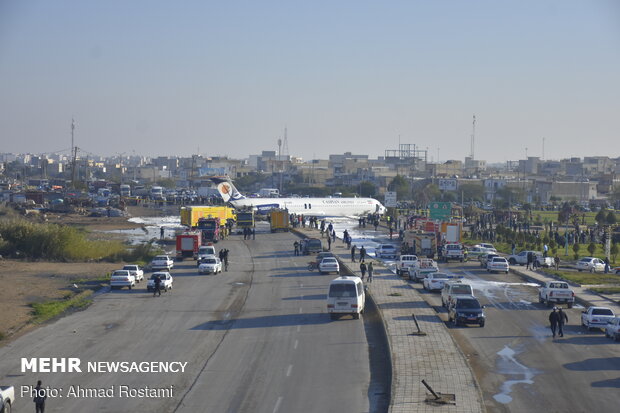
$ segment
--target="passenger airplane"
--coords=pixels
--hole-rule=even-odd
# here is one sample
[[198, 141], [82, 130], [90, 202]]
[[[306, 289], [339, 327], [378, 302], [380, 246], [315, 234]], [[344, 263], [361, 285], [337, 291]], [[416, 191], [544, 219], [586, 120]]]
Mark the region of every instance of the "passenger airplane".
[[239, 193], [230, 180], [223, 178], [210, 178], [217, 184], [217, 188], [224, 201], [231, 204], [237, 209], [241, 209], [251, 207], [259, 213], [265, 214], [270, 210], [274, 208], [288, 209], [289, 213], [300, 215], [313, 216], [336, 217], [336, 216], [357, 217], [375, 213], [384, 214], [386, 209], [380, 202], [372, 198], [247, 198]]

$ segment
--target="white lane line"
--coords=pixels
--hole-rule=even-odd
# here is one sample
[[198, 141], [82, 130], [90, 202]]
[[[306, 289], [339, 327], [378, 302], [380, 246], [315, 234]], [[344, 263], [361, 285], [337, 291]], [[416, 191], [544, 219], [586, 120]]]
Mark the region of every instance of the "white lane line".
[[298, 340], [296, 339], [294, 343], [294, 349], [296, 350], [298, 346]]
[[290, 366], [289, 364], [286, 375], [288, 377], [290, 377], [292, 371], [293, 365], [291, 364]]
[[299, 310], [300, 315], [303, 311], [303, 308], [300, 307]]
[[280, 396], [277, 400], [276, 404], [274, 408], [273, 413], [277, 413], [279, 409], [283, 398]]

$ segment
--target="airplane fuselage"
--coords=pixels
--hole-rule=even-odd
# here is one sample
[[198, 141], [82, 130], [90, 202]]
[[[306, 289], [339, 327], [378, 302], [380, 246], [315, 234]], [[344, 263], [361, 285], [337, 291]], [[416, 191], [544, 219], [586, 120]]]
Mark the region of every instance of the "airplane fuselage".
[[267, 213], [270, 209], [277, 208], [288, 209], [289, 213], [293, 214], [311, 216], [362, 216], [378, 212], [383, 215], [385, 209], [377, 200], [370, 198], [245, 198], [229, 201], [236, 208], [244, 208], [251, 207], [261, 213]]

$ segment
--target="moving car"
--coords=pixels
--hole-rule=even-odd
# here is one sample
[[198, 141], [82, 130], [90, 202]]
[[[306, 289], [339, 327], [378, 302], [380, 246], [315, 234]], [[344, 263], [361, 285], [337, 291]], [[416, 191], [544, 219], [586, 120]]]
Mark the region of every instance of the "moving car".
[[302, 252], [304, 255], [308, 255], [314, 253], [319, 254], [317, 253], [323, 252], [323, 248], [321, 240], [317, 238], [309, 238], [302, 241]]
[[14, 386], [0, 386], [0, 413], [10, 413], [12, 408], [13, 403], [15, 399]]
[[613, 311], [609, 308], [605, 307], [598, 307], [592, 306], [581, 312], [581, 322], [582, 326], [589, 330], [593, 328], [606, 328], [609, 321], [615, 318]]
[[461, 324], [477, 324], [481, 327], [484, 327], [485, 323], [485, 315], [483, 310], [486, 306], [481, 305], [475, 297], [471, 296], [457, 296], [452, 298], [448, 307], [448, 321], [452, 322], [457, 326]]
[[155, 257], [154, 257], [152, 261], [151, 262], [151, 269], [155, 271], [164, 269], [168, 271], [173, 268], [174, 264], [173, 260], [167, 255], [159, 255]]
[[153, 291], [155, 287], [155, 281], [154, 283], [155, 278], [159, 277], [161, 281], [160, 288], [161, 290], [166, 291], [173, 289], [173, 279], [169, 272], [154, 272], [151, 276], [147, 283], [147, 291]]
[[200, 246], [198, 250], [197, 261], [197, 265], [200, 265], [200, 260], [208, 256], [214, 256], [216, 255], [216, 251], [214, 246], [212, 245], [206, 245], [204, 246]]
[[465, 257], [465, 250], [462, 244], [458, 243], [450, 243], [452, 244], [447, 244], [443, 246], [442, 251], [442, 258], [444, 262], [448, 262], [450, 260], [458, 260], [463, 262]]
[[598, 258], [590, 257], [582, 257], [576, 264], [576, 268], [579, 272], [584, 271], [588, 271], [592, 273], [595, 272], [604, 272], [605, 266], [604, 261]]
[[135, 285], [135, 277], [127, 270], [115, 270], [111, 275], [110, 281], [110, 285], [111, 289], [126, 287], [131, 290]]
[[322, 274], [327, 274], [331, 272], [336, 272], [334, 273], [339, 274], [340, 270], [338, 260], [334, 257], [325, 257], [319, 264], [318, 269], [319, 267], [319, 272]]
[[498, 257], [494, 257], [489, 261], [487, 263], [487, 271], [490, 272], [505, 272], [507, 275], [509, 271], [509, 266], [508, 262], [505, 258], [497, 256]]
[[441, 294], [442, 304], [444, 307], [448, 307], [449, 304], [452, 299], [457, 296], [472, 296], [474, 295], [472, 286], [468, 284], [465, 284], [458, 280], [450, 281], [444, 283], [444, 287]]
[[612, 338], [616, 341], [620, 341], [620, 317], [614, 317], [614, 318], [610, 320], [609, 319], [605, 328], [605, 336], [611, 338]]
[[480, 267], [482, 268], [486, 268], [488, 264], [488, 262], [492, 260], [494, 258], [500, 256], [496, 253], [486, 253], [488, 254], [483, 254], [479, 256]]
[[198, 269], [199, 274], [212, 274], [210, 273], [216, 274], [222, 272], [222, 263], [220, 259], [214, 255], [206, 256], [202, 258], [200, 263]]
[[333, 252], [329, 251], [325, 251], [317, 254], [316, 259], [316, 261], [317, 267], [323, 259], [327, 257], [334, 257], [335, 259], [335, 255]]
[[375, 255], [378, 258], [383, 258], [394, 259], [396, 258], [398, 254], [397, 250], [395, 246], [391, 244], [382, 244], [376, 248]]
[[476, 245], [472, 247], [467, 249], [468, 260], [473, 258], [478, 259], [482, 255], [486, 255], [493, 252], [493, 253], [496, 252], [480, 246]]
[[341, 314], [351, 314], [354, 319], [359, 319], [361, 313], [363, 313], [365, 304], [365, 293], [362, 281], [359, 277], [341, 276], [331, 281], [328, 289], [327, 300], [327, 309], [331, 319], [335, 319]]
[[401, 276], [405, 274], [410, 274], [410, 271], [415, 267], [418, 260], [418, 257], [415, 255], [405, 254], [407, 255], [401, 255], [396, 265], [396, 271], [397, 275]]
[[448, 280], [452, 278], [452, 277], [445, 273], [439, 272], [434, 272], [436, 273], [431, 273], [426, 276], [423, 281], [423, 286], [425, 290], [432, 291], [439, 291], [443, 289], [445, 284]]
[[121, 269], [129, 271], [131, 275], [135, 276], [135, 281], [138, 282], [142, 281], [144, 278], [144, 273], [142, 269], [137, 265], [126, 265]]
[[543, 284], [539, 290], [539, 303], [545, 303], [549, 307], [555, 303], [567, 303], [568, 308], [572, 308], [575, 300], [575, 296], [574, 291], [570, 289], [568, 283], [560, 281], [548, 281]]
[[493, 244], [487, 243], [481, 243], [479, 244], [475, 245], [486, 249], [490, 252], [497, 252], [497, 251]]

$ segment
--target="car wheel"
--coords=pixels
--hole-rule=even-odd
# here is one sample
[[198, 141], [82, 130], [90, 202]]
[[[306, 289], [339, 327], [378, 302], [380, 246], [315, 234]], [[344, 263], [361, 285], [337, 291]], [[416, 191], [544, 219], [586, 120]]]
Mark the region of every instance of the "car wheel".
[[358, 319], [360, 318], [360, 314], [358, 313], [354, 313], [353, 316], [354, 319]]
[[618, 342], [619, 340], [620, 342], [620, 333], [616, 333], [614, 337], [614, 341]]
[[516, 265], [516, 260], [514, 259], [509, 259], [509, 261], [508, 261], [510, 265]]
[[544, 298], [543, 300], [542, 296], [539, 295], [539, 303], [542, 303], [540, 304], [544, 303]]
[[610, 335], [609, 335], [607, 330], [605, 330], [605, 336], [606, 338], [610, 338]]
[[578, 272], [581, 272], [583, 270], [579, 269], [578, 268]]
[[488, 268], [487, 271], [489, 274], [491, 272]]
[[456, 327], [460, 326], [459, 325], [458, 319], [456, 317], [454, 318], [453, 319], [453, 325]]
[[480, 322], [480, 324], [479, 324], [482, 329], [485, 325], [485, 322]]
[[331, 320], [335, 320], [337, 319], [337, 315], [333, 313], [330, 313], [330, 318]]
[[568, 304], [567, 302], [567, 306], [569, 309], [573, 308], [573, 304], [574, 303], [570, 302]]
[[509, 272], [510, 271], [505, 271], [505, 274], [508, 274]]
[[132, 288], [131, 284], [130, 286], [129, 284], [128, 289], [131, 290]]
[[4, 408], [3, 412], [6, 413], [11, 413], [11, 405], [10, 401], [7, 401], [5, 405], [4, 404]]
[[594, 267], [591, 267], [590, 269], [590, 273], [594, 273], [595, 271]]

